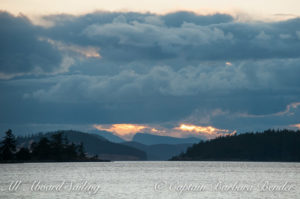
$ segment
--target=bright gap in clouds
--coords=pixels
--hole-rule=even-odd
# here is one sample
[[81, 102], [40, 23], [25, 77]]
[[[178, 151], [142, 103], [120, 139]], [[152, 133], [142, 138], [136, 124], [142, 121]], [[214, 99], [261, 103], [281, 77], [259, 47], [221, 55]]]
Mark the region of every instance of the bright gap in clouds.
[[116, 135], [121, 137], [127, 140], [130, 140], [136, 133], [140, 132], [146, 128], [148, 128], [147, 126], [135, 124], [114, 124], [110, 125], [94, 125], [93, 127], [101, 131], [106, 131], [111, 132]]
[[189, 124], [182, 124], [178, 127], [177, 127], [173, 129], [178, 130], [184, 132], [189, 132], [196, 135], [200, 135], [203, 136], [208, 139], [212, 139], [220, 136], [229, 135], [233, 135], [237, 132], [236, 131], [230, 132], [229, 130], [225, 129], [219, 129], [212, 126], [200, 126]]
[[204, 132], [208, 134], [213, 134], [217, 132], [229, 132], [229, 130], [222, 129], [218, 129], [211, 126], [200, 126], [185, 124], [181, 124], [180, 126], [175, 128], [175, 129], [183, 131], [194, 132]]
[[191, 136], [200, 137], [204, 139], [212, 139], [220, 136], [231, 135], [235, 134], [236, 131], [231, 132], [230, 130], [224, 129], [219, 129], [212, 126], [200, 126], [189, 124], [181, 124], [180, 126], [172, 128], [167, 128], [148, 125], [134, 124], [122, 124], [102, 125], [96, 124], [92, 126], [101, 131], [107, 131], [112, 133], [126, 140], [131, 140], [133, 136], [137, 133], [148, 133], [156, 135], [164, 136], [179, 137], [179, 138], [183, 137], [187, 137]]
[[300, 123], [298, 124], [290, 125], [290, 127], [294, 127], [299, 129], [300, 131]]

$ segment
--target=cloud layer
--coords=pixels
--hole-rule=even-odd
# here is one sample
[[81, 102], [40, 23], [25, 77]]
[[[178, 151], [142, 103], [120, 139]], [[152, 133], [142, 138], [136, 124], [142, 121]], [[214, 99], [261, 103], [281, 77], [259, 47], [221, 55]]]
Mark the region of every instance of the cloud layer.
[[[0, 107], [1, 111], [0, 116], [1, 125], [5, 127], [9, 124], [55, 123], [68, 124], [104, 125], [123, 124], [159, 125], [163, 128], [172, 129], [183, 122], [197, 126], [212, 126], [216, 129], [242, 132], [244, 131], [286, 127], [297, 124], [300, 113], [298, 104], [300, 100], [300, 53], [300, 18], [277, 22], [242, 22], [227, 14], [199, 15], [189, 12], [177, 12], [163, 15], [134, 13], [98, 12], [79, 16], [65, 15], [56, 15], [46, 16], [42, 19], [53, 25], [48, 27], [34, 25], [24, 16], [15, 17], [3, 11], [0, 15], [1, 27], [0, 39], [1, 43], [0, 58]], [[288, 112], [293, 114], [282, 114]]]

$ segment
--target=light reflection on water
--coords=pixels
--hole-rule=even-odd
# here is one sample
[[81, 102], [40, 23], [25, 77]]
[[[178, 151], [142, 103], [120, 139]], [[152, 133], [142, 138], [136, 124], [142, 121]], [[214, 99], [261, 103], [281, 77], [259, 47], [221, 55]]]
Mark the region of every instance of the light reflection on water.
[[[0, 164], [0, 198], [14, 199], [57, 198], [105, 198], [109, 199], [114, 198], [161, 198], [165, 199], [172, 198], [220, 198], [224, 199], [239, 198], [281, 198], [298, 199], [300, 195], [300, 163], [278, 163], [238, 162], [149, 162], [122, 162], [74, 163], [39, 163], [17, 164]], [[17, 189], [9, 191], [10, 183], [21, 182]], [[52, 190], [44, 190], [45, 187], [52, 187]], [[248, 187], [252, 186], [252, 189], [242, 189], [242, 187]], [[279, 189], [275, 191], [269, 190], [275, 187]], [[203, 189], [199, 189], [201, 185]]]

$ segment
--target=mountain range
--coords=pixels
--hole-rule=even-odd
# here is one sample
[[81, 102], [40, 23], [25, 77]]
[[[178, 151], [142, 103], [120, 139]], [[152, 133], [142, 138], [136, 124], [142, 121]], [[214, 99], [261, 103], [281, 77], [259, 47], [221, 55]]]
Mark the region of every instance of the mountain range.
[[28, 147], [31, 143], [39, 141], [42, 137], [46, 137], [50, 138], [52, 134], [59, 132], [63, 132], [63, 135], [71, 142], [78, 144], [82, 142], [86, 151], [90, 155], [98, 155], [99, 158], [107, 160], [111, 160], [115, 161], [120, 160], [167, 160], [174, 156], [184, 152], [187, 148], [200, 141], [199, 139], [193, 137], [189, 138], [178, 138], [141, 133], [136, 134], [131, 141], [127, 141], [109, 132], [103, 131], [92, 131], [89, 133], [85, 133], [77, 131], [71, 130], [66, 130], [62, 131], [58, 131], [54, 132], [42, 133], [24, 137], [17, 137], [17, 143], [19, 147]]
[[23, 146], [28, 146], [30, 143], [38, 141], [41, 137], [45, 136], [50, 138], [52, 134], [59, 132], [63, 132], [63, 135], [67, 137], [69, 141], [78, 144], [83, 143], [86, 152], [90, 155], [98, 155], [99, 159], [112, 160], [146, 160], [147, 156], [145, 152], [135, 148], [121, 144], [111, 142], [101, 136], [93, 134], [86, 133], [70, 130], [65, 131], [61, 131], [51, 132], [44, 134], [38, 134], [27, 137], [18, 137], [17, 140], [18, 145]]
[[147, 145], [136, 142], [131, 142], [133, 141], [129, 142], [123, 142], [122, 144], [136, 148], [146, 152], [147, 156], [147, 160], [167, 160], [174, 156], [179, 154], [185, 152], [187, 148], [193, 145], [192, 143], [180, 144], [161, 144]]
[[163, 136], [150, 134], [144, 133], [136, 133], [131, 141], [141, 143], [147, 145], [166, 144], [178, 144], [197, 143], [201, 141], [200, 139], [193, 137], [183, 138], [179, 138], [167, 136]]

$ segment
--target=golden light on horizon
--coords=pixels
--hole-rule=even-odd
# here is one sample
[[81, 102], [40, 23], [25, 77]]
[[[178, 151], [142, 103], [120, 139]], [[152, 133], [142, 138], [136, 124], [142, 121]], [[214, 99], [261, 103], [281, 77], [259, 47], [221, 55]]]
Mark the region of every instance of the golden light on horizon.
[[225, 129], [219, 129], [212, 126], [201, 126], [190, 124], [179, 124], [181, 125], [173, 129], [182, 132], [187, 132], [195, 135], [199, 135], [203, 136], [208, 139], [212, 139], [221, 136], [232, 135], [236, 134], [236, 131], [230, 132], [229, 130]]
[[299, 129], [300, 131], [300, 123], [298, 124], [291, 125], [291, 127], [295, 127]]
[[212, 139], [221, 136], [229, 135], [233, 135], [237, 132], [235, 131], [232, 132], [226, 129], [219, 129], [212, 126], [199, 126], [191, 124], [180, 124], [180, 126], [173, 128], [167, 128], [161, 127], [157, 128], [153, 126], [138, 124], [133, 124], [119, 123], [121, 124], [101, 125], [96, 124], [92, 126], [98, 130], [110, 132], [127, 140], [131, 140], [132, 137], [137, 133], [148, 133], [156, 135], [176, 137], [180, 138], [195, 135], [193, 136], [197, 136], [204, 137], [208, 139]]
[[152, 132], [156, 133], [160, 131], [155, 128], [152, 128], [151, 131]]
[[221, 129], [216, 128], [211, 126], [199, 126], [188, 124], [181, 124], [180, 126], [175, 128], [177, 130], [193, 132], [201, 132], [203, 133], [214, 134], [218, 132], [229, 132], [229, 130]]
[[123, 123], [124, 124], [101, 125], [93, 125], [93, 127], [99, 130], [111, 132], [126, 139], [130, 139], [133, 135], [139, 132], [140, 132], [145, 129], [149, 127], [145, 125], [133, 124], [127, 124]]

